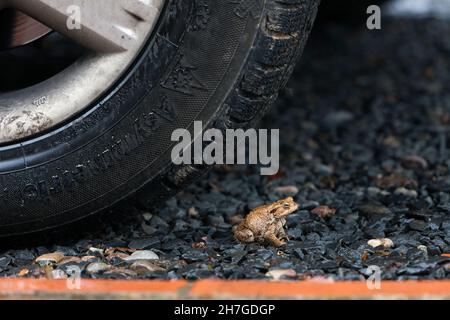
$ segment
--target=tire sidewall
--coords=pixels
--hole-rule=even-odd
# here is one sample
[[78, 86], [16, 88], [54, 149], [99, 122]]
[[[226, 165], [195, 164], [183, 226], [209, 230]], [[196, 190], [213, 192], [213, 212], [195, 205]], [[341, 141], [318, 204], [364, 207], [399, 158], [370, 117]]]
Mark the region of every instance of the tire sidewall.
[[[241, 16], [237, 1], [225, 1], [219, 4], [211, 0], [182, 1], [172, 0], [167, 5], [157, 29], [138, 59], [123, 78], [106, 95], [69, 123], [42, 136], [10, 146], [0, 147], [0, 216], [2, 220], [0, 234], [13, 234], [44, 229], [76, 220], [99, 211], [136, 191], [160, 175], [170, 165], [170, 134], [177, 128], [187, 128], [195, 120], [211, 121], [226, 111], [223, 102], [235, 83], [259, 28], [264, 1], [257, 0], [259, 12]], [[187, 72], [192, 72], [187, 89], [176, 87], [174, 78]], [[229, 65], [223, 66], [223, 62], [213, 57], [222, 55]], [[228, 22], [229, 31], [219, 29]], [[209, 54], [212, 58], [205, 65]]]

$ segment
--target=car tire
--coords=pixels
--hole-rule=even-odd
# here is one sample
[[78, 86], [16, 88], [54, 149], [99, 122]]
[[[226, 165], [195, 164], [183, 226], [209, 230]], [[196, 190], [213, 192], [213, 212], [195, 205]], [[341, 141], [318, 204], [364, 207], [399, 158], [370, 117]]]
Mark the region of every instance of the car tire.
[[304, 47], [318, 8], [319, 0], [200, 0], [186, 1], [170, 0], [166, 5], [155, 32], [126, 74], [104, 96], [68, 122], [41, 135], [12, 144], [0, 146], [0, 235], [22, 234], [63, 225], [97, 213], [134, 194], [143, 205], [154, 207], [179, 191], [203, 174], [208, 168], [204, 166], [186, 165], [176, 166], [171, 161], [171, 133], [178, 128], [190, 128], [194, 121], [203, 121], [207, 126], [221, 129], [253, 126], [275, 100], [279, 91], [286, 83]]

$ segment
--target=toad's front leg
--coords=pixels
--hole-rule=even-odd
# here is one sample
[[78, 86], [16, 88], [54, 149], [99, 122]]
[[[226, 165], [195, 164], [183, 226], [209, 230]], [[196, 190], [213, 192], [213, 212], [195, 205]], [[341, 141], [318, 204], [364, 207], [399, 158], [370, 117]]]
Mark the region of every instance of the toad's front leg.
[[289, 240], [288, 235], [286, 233], [285, 229], [282, 227], [278, 229], [277, 238], [285, 240]]
[[270, 244], [276, 247], [280, 247], [286, 244], [285, 243], [285, 242], [281, 240], [277, 237], [277, 235], [279, 232], [279, 231], [276, 224], [274, 225], [269, 227], [264, 236], [264, 239]]

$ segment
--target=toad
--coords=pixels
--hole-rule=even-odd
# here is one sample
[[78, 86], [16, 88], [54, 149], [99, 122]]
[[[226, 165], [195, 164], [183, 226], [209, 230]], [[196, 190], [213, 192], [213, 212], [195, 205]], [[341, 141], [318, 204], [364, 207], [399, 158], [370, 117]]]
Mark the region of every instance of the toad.
[[271, 204], [262, 206], [252, 210], [249, 214], [238, 226], [235, 231], [235, 237], [239, 242], [248, 243], [257, 242], [263, 244], [268, 244], [279, 247], [285, 244], [284, 240], [288, 240], [287, 236], [284, 229], [286, 222], [285, 218], [299, 208], [299, 205], [294, 201], [292, 197], [289, 197]]

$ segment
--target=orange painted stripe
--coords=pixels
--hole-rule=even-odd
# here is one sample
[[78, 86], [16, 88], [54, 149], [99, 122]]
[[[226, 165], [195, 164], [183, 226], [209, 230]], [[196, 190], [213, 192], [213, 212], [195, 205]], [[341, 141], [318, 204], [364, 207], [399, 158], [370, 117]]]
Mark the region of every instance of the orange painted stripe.
[[369, 290], [365, 282], [346, 282], [310, 281], [288, 282], [256, 281], [237, 281], [205, 280], [193, 282], [180, 281], [88, 280], [82, 280], [79, 290], [69, 289], [65, 280], [28, 279], [11, 278], [0, 279], [0, 298], [18, 297], [45, 297], [61, 298], [80, 297], [87, 298], [98, 295], [105, 295], [111, 297], [121, 297], [125, 295], [134, 298], [186, 298], [190, 299], [203, 298], [209, 299], [232, 298], [248, 298], [253, 299], [257, 298], [276, 299], [280, 298], [297, 299], [336, 299], [340, 298], [349, 299], [376, 298], [380, 297], [389, 298], [421, 298], [425, 297], [438, 298], [450, 298], [450, 280], [436, 281], [381, 281], [381, 290]]
[[187, 285], [187, 281], [150, 281], [106, 280], [92, 280], [84, 279], [80, 281], [79, 289], [70, 289], [69, 285], [74, 285], [65, 280], [29, 279], [7, 278], [0, 280], [0, 295], [14, 294], [27, 295], [39, 293], [44, 294], [60, 293], [75, 294], [118, 294], [125, 293], [148, 294], [174, 294]]
[[258, 298], [262, 297], [269, 298], [291, 298], [295, 299], [302, 298], [327, 298], [331, 299], [342, 298], [375, 298], [380, 296], [387, 297], [389, 296], [394, 297], [415, 298], [427, 296], [442, 297], [450, 298], [450, 280], [440, 281], [381, 281], [381, 290], [370, 290], [367, 286], [365, 282], [328, 282], [306, 281], [302, 282], [274, 282], [252, 281], [246, 282], [234, 281], [226, 282], [209, 280], [195, 283], [191, 291], [191, 295], [207, 298], [212, 296], [217, 297], [218, 293], [222, 297], [239, 297]]

